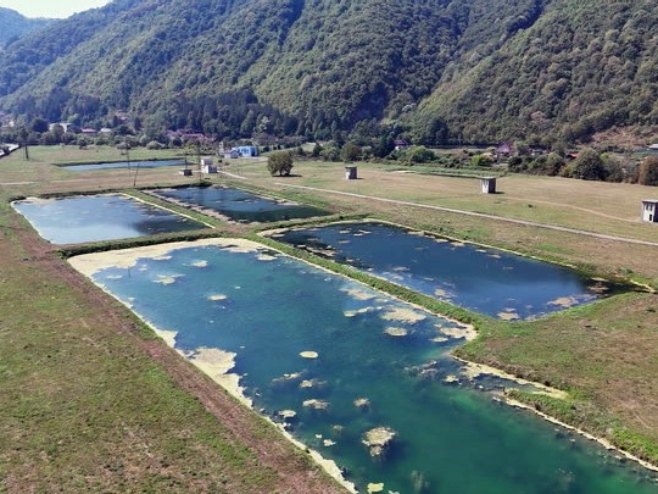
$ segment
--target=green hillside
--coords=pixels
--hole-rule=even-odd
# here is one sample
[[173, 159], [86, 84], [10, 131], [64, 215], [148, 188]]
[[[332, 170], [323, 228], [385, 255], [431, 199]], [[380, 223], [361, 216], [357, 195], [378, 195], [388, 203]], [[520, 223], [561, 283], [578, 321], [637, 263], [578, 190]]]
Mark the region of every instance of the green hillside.
[[414, 128], [431, 140], [431, 131], [435, 128], [447, 127], [452, 138], [473, 141], [489, 141], [514, 137], [575, 141], [615, 126], [635, 125], [648, 127], [658, 123], [658, 37], [655, 33], [658, 22], [658, 5], [650, 0], [619, 2], [554, 0], [530, 28], [521, 32], [490, 56], [484, 57], [476, 64], [456, 63], [447, 71], [432, 96], [424, 100], [414, 118]]
[[229, 137], [248, 137], [257, 132], [281, 135], [300, 134], [329, 139], [339, 131], [351, 131], [360, 121], [381, 133], [380, 124], [393, 123], [420, 142], [435, 143], [460, 140], [492, 142], [499, 139], [541, 137], [574, 140], [615, 125], [655, 123], [658, 107], [654, 107], [656, 82], [652, 80], [657, 39], [652, 33], [658, 19], [658, 9], [647, 0], [630, 3], [559, 0], [459, 0], [342, 0], [117, 0], [107, 6], [54, 24], [37, 35], [15, 42], [0, 58], [0, 109], [29, 117], [42, 116], [51, 121], [77, 117], [84, 124], [98, 123], [118, 109], [129, 110], [151, 128], [190, 128]]
[[30, 19], [23, 16], [19, 13], [10, 9], [0, 7], [0, 26], [3, 26], [0, 30], [0, 50], [3, 50], [6, 45], [19, 39], [30, 32], [44, 27], [52, 22], [50, 19]]

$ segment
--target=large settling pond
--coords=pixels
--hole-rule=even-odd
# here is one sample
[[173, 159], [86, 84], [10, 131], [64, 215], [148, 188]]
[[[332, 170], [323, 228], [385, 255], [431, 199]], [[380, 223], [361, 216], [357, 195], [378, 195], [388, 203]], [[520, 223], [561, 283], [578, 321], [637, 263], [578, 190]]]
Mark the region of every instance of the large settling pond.
[[263, 197], [233, 188], [221, 187], [207, 187], [191, 186], [182, 188], [154, 190], [154, 193], [166, 199], [174, 200], [186, 205], [217, 213], [234, 221], [246, 223], [253, 222], [271, 222], [328, 215], [326, 211], [309, 206], [285, 201], [279, 201]]
[[12, 203], [14, 208], [27, 219], [43, 238], [55, 244], [81, 243], [129, 238], [160, 233], [168, 233], [207, 228], [203, 224], [154, 206], [120, 194], [105, 194], [90, 196], [79, 196], [56, 199], [29, 199]]
[[156, 327], [167, 342], [219, 382], [235, 392], [240, 387], [256, 409], [286, 427], [299, 440], [339, 465], [362, 492], [384, 486], [381, 492], [485, 494], [645, 494], [658, 492], [648, 473], [633, 464], [622, 464], [605, 451], [533, 416], [494, 401], [492, 392], [512, 383], [479, 374], [448, 357], [447, 352], [464, 341], [468, 329], [392, 299], [364, 286], [243, 241], [215, 240], [80, 256], [71, 260], [74, 265]]
[[82, 164], [78, 165], [74, 164], [62, 166], [65, 170], [77, 172], [84, 171], [90, 171], [108, 169], [125, 169], [148, 168], [154, 168], [174, 166], [184, 166], [184, 161], [178, 159], [176, 160], [159, 160], [111, 162], [87, 164]]
[[585, 278], [567, 268], [500, 251], [417, 234], [392, 225], [368, 223], [336, 224], [316, 228], [296, 229], [271, 235], [279, 240], [370, 272], [375, 275], [438, 299], [506, 320], [535, 317], [594, 300], [609, 288], [601, 281]]

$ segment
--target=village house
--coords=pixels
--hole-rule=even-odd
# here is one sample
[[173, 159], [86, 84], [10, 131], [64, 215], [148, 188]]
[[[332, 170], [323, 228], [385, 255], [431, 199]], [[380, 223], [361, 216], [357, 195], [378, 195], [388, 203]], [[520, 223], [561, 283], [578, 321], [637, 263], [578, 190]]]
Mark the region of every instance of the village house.
[[232, 149], [231, 152], [236, 151], [240, 157], [258, 157], [259, 155], [258, 148], [255, 146], [237, 146]]
[[496, 157], [501, 158], [507, 158], [513, 155], [515, 152], [513, 144], [509, 142], [503, 142], [496, 147], [495, 152]]
[[406, 140], [402, 139], [396, 139], [394, 142], [395, 150], [398, 151], [405, 149], [409, 147], [409, 143]]

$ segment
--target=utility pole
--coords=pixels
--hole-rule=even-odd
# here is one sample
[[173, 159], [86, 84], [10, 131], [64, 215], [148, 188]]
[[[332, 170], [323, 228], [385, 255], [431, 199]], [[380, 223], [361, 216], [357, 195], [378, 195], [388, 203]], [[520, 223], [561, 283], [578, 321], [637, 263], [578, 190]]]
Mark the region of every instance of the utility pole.
[[20, 131], [21, 140], [23, 145], [25, 157], [26, 160], [29, 161], [29, 157], [28, 140], [29, 134], [27, 130], [26, 130], [24, 126]]

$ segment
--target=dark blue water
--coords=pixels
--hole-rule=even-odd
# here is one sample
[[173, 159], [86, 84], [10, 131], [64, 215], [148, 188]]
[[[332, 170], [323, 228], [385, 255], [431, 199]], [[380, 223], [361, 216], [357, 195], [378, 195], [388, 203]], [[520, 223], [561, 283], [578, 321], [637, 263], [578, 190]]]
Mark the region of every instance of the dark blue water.
[[598, 293], [608, 289], [600, 282], [594, 282], [567, 268], [500, 251], [418, 235], [398, 227], [375, 223], [335, 224], [316, 228], [296, 229], [274, 236], [279, 240], [333, 258], [339, 262], [349, 264], [411, 289], [457, 305], [493, 316], [511, 320], [538, 316], [594, 300]]
[[175, 199], [184, 203], [213, 211], [229, 218], [234, 221], [247, 223], [252, 222], [271, 222], [328, 215], [328, 213], [320, 209], [305, 205], [279, 201], [263, 197], [233, 188], [219, 187], [204, 187], [192, 186], [183, 188], [155, 190], [155, 193], [165, 198]]
[[81, 243], [129, 238], [153, 234], [178, 232], [206, 228], [203, 224], [151, 205], [143, 203], [127, 196], [116, 194], [80, 196], [46, 200], [40, 199], [31, 199], [14, 202], [15, 209], [25, 216], [42, 237], [55, 244]]
[[[488, 391], [510, 384], [496, 379], [468, 378], [447, 352], [462, 342], [458, 325], [409, 306], [356, 283], [271, 252], [224, 247], [192, 246], [150, 258], [140, 258], [132, 268], [103, 267], [92, 277], [154, 325], [175, 334], [175, 347], [192, 361], [212, 361], [212, 352], [221, 349], [235, 354], [234, 372], [242, 375], [240, 382], [258, 410], [282, 424], [279, 412], [289, 410], [296, 414], [287, 427], [299, 440], [337, 462], [364, 493], [368, 483], [385, 483], [384, 492], [474, 494], [657, 494], [658, 488], [638, 466], [620, 464], [606, 452], [530, 415], [496, 403]], [[363, 442], [365, 433], [379, 427], [389, 427], [397, 436], [383, 454], [375, 458]], [[354, 406], [358, 398], [367, 398], [368, 407]], [[302, 358], [302, 352], [317, 352], [316, 359]]]
[[86, 164], [77, 165], [73, 164], [64, 166], [67, 171], [74, 171], [74, 172], [95, 170], [108, 169], [139, 168], [153, 168], [173, 166], [182, 166], [186, 163], [179, 159], [175, 160], [160, 160], [113, 162]]

